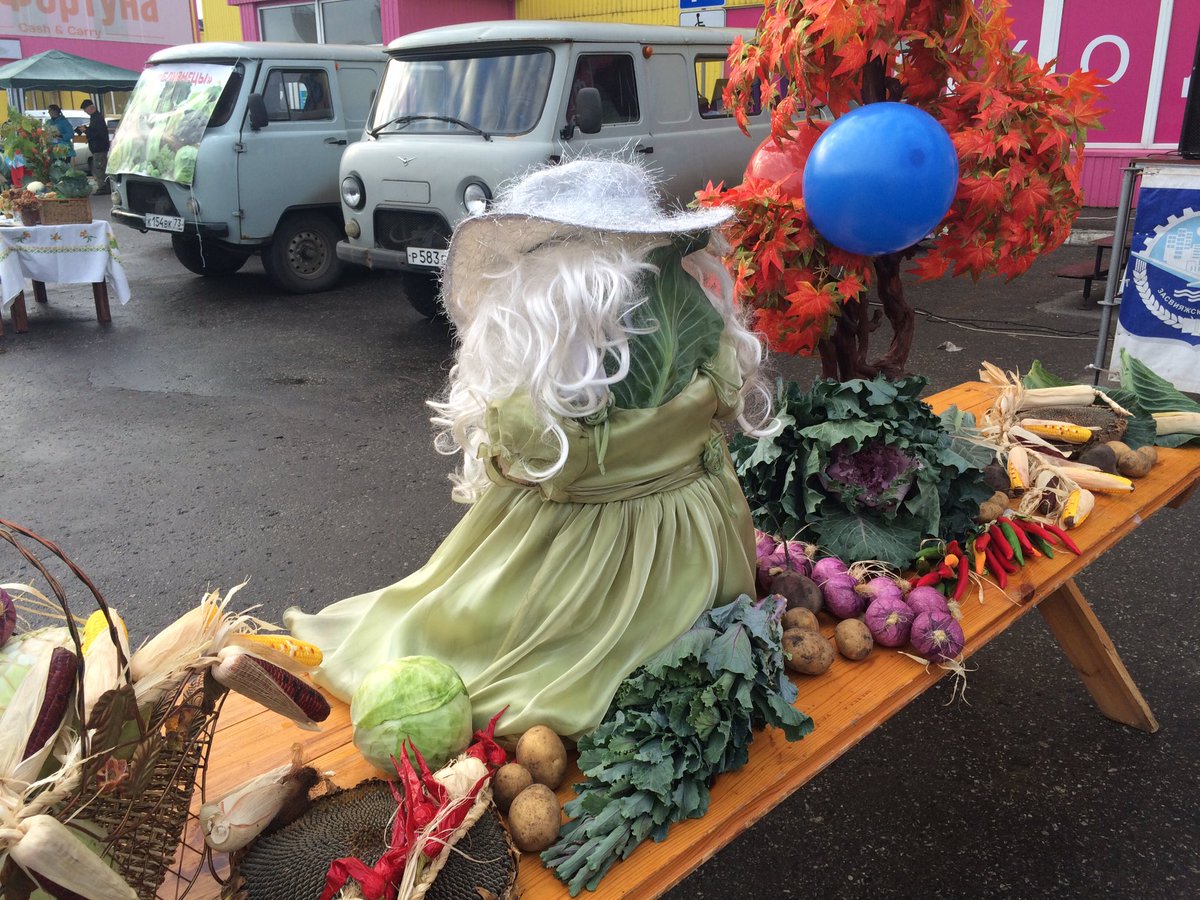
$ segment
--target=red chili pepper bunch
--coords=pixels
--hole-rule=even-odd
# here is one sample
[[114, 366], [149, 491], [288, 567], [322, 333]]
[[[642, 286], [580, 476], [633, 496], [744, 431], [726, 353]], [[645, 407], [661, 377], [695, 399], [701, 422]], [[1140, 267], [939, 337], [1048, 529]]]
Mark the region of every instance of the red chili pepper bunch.
[[944, 546], [934, 545], [919, 551], [917, 558], [917, 566], [918, 578], [913, 581], [913, 587], [933, 587], [940, 590], [954, 601], [958, 601], [965, 591], [969, 578], [969, 566], [968, 559], [957, 540], [952, 540]]
[[1014, 573], [1030, 559], [1039, 557], [1054, 558], [1056, 543], [1078, 556], [1081, 552], [1072, 539], [1057, 525], [1037, 522], [1021, 517], [999, 517], [969, 543], [968, 548], [973, 557], [973, 570], [980, 575], [989, 572], [1002, 590], [1007, 586], [1008, 576]]
[[[356, 858], [350, 857], [335, 860], [330, 866], [321, 900], [331, 900], [349, 879], [356, 880], [366, 900], [394, 900], [412, 847], [419, 833], [433, 821], [451, 801], [446, 788], [434, 778], [423, 757], [410, 740], [405, 745], [416, 758], [420, 771], [419, 775], [410, 760], [408, 752], [402, 753], [398, 761], [393, 757], [401, 787], [389, 782], [398, 807], [391, 831], [390, 846], [373, 867]], [[486, 729], [475, 732], [476, 741], [464, 753], [483, 762], [489, 772], [440, 820], [435, 831], [425, 841], [420, 849], [425, 858], [432, 859], [443, 849], [446, 840], [463, 822], [473, 805], [477, 795], [494, 772], [507, 761], [505, 751], [494, 741], [494, 730], [504, 710], [492, 717]]]

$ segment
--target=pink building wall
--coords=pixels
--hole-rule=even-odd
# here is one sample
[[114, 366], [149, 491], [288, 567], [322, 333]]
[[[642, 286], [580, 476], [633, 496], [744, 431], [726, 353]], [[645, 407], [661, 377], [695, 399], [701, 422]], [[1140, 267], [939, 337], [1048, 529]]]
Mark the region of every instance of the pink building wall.
[[[492, 20], [509, 20], [515, 17], [514, 0], [441, 0], [435, 3], [421, 2], [405, 2], [401, 0], [384, 0], [381, 11], [383, 40], [385, 44], [405, 34], [433, 27], [470, 22]], [[259, 40], [258, 9], [278, 4], [253, 0], [228, 0], [229, 4], [239, 7], [244, 37], [248, 40]]]

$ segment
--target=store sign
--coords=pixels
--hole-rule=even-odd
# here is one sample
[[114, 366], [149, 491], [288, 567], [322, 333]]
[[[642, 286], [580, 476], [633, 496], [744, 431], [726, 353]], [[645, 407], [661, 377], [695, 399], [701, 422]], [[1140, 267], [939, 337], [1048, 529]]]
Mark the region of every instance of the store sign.
[[0, 0], [0, 34], [68, 40], [111, 41], [172, 45], [192, 42], [192, 7], [189, 0]]
[[1125, 349], [1183, 391], [1200, 392], [1200, 167], [1168, 164], [1148, 164], [1142, 176], [1135, 223], [1122, 294], [1117, 335], [1114, 342], [1112, 368], [1118, 368], [1120, 350]]

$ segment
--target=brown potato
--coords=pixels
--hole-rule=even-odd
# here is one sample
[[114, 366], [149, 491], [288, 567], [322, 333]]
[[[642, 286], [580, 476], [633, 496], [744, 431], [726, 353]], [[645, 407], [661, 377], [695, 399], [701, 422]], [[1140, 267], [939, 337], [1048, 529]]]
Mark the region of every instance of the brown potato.
[[1118, 457], [1117, 464], [1118, 474], [1130, 478], [1142, 478], [1149, 474], [1153, 466], [1153, 462], [1148, 456], [1136, 451], [1130, 451]]
[[507, 813], [513, 800], [519, 794], [533, 783], [532, 775], [525, 767], [517, 763], [507, 763], [496, 771], [492, 781], [493, 799], [498, 809], [503, 813]]
[[860, 660], [865, 658], [873, 648], [874, 640], [868, 627], [865, 622], [858, 619], [846, 619], [838, 624], [835, 631], [835, 639], [838, 651], [845, 657], [851, 660]]
[[534, 782], [548, 787], [552, 790], [557, 789], [563, 780], [567, 766], [567, 757], [565, 748], [560, 737], [550, 727], [538, 725], [531, 728], [522, 735], [518, 742], [515, 755], [517, 763], [525, 767], [530, 773]]
[[782, 644], [785, 665], [789, 670], [803, 674], [816, 675], [825, 672], [833, 662], [834, 652], [832, 643], [817, 632], [792, 628], [784, 633]]
[[801, 607], [796, 607], [785, 612], [782, 617], [782, 626], [784, 630], [796, 629], [814, 631], [819, 631], [819, 623], [815, 614], [808, 609]]
[[517, 847], [524, 852], [538, 853], [549, 848], [557, 839], [561, 825], [561, 809], [553, 790], [541, 784], [533, 784], [523, 790], [512, 800], [507, 819], [508, 828]]

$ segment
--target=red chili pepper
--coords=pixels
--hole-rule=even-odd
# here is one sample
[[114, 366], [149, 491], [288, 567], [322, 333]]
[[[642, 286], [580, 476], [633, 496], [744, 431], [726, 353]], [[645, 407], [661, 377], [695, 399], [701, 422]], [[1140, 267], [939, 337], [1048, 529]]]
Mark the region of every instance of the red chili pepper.
[[1007, 558], [1002, 554], [997, 554], [997, 557], [1000, 563], [1005, 569], [1008, 574], [1016, 573], [1019, 568], [1015, 560]]
[[976, 538], [975, 543], [976, 549], [982, 551], [987, 547], [991, 540], [991, 534], [987, 531], [985, 531]]
[[931, 587], [935, 586], [941, 582], [943, 577], [940, 570], [935, 569], [916, 580], [913, 585], [915, 587]]
[[1045, 542], [1052, 543], [1052, 535], [1039, 523], [1026, 519], [1020, 519], [1022, 529], [1029, 535], [1033, 535]]
[[969, 578], [969, 566], [967, 557], [965, 554], [961, 556], [958, 568], [957, 581], [953, 594], [953, 598], [956, 602], [960, 599], [965, 591]]
[[1024, 553], [1032, 553], [1034, 549], [1032, 544], [1022, 528], [1018, 523], [1018, 521], [1006, 518], [1002, 518], [998, 521], [1008, 524], [1012, 528], [1019, 543]]
[[995, 578], [997, 583], [1001, 589], [1005, 588], [1007, 584], [1007, 573], [1000, 563], [997, 552], [990, 544], [985, 550], [985, 555], [989, 569]]
[[1012, 559], [1014, 555], [1014, 551], [998, 525], [992, 524], [989, 528], [988, 532], [992, 538], [992, 543], [989, 545], [1004, 559]]
[[1081, 551], [1072, 539], [1066, 534], [1064, 530], [1057, 526], [1052, 524], [1046, 524], [1046, 529], [1059, 538], [1064, 547], [1076, 555], [1082, 555]]

